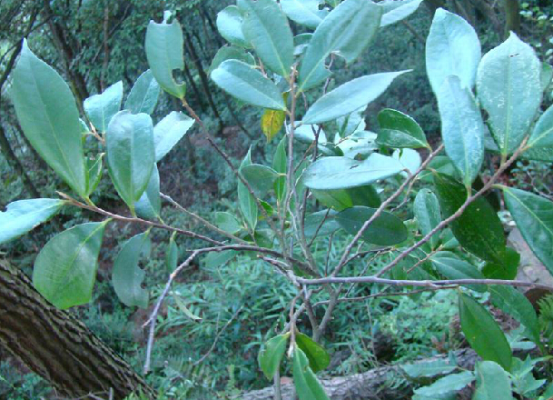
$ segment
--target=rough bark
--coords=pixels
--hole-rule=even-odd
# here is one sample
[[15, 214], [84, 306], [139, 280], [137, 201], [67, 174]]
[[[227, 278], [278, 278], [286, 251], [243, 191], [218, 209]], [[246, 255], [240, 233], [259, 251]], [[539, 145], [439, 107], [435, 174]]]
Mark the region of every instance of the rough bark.
[[0, 263], [0, 346], [26, 365], [29, 369], [46, 379], [61, 393], [72, 398], [86, 398], [91, 394], [105, 398], [122, 399], [140, 387], [150, 398], [154, 398], [154, 393], [140, 376], [124, 361], [95, 336], [79, 321], [68, 313], [57, 309], [46, 301], [33, 287], [29, 279], [21, 272], [7, 265]]

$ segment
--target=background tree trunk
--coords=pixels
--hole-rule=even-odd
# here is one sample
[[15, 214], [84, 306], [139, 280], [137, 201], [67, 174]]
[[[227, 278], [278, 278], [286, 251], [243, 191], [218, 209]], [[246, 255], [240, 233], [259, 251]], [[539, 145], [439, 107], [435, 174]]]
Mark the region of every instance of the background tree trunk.
[[504, 0], [505, 18], [505, 30], [504, 34], [506, 39], [508, 37], [511, 31], [512, 31], [518, 34], [520, 33], [520, 25], [521, 21], [520, 19], [519, 0]]
[[95, 336], [79, 321], [68, 313], [60, 310], [49, 304], [33, 287], [29, 279], [21, 272], [7, 265], [0, 263], [0, 346], [26, 365], [30, 369], [47, 380], [63, 394], [75, 398], [92, 394], [106, 398], [122, 399], [140, 388], [151, 398], [155, 398], [154, 392], [138, 374], [124, 361]]

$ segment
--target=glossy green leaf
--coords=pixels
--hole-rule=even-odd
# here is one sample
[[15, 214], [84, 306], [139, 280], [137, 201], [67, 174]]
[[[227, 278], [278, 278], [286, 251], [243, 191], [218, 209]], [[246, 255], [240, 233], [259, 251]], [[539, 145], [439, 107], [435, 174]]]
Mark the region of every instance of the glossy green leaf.
[[497, 285], [490, 288], [491, 297], [491, 301], [494, 306], [500, 309], [504, 312], [510, 315], [524, 326], [526, 330], [528, 338], [538, 345], [541, 343], [540, 336], [540, 328], [536, 312], [528, 299], [518, 290], [512, 287], [506, 286], [501, 286]]
[[307, 168], [303, 176], [303, 182], [308, 188], [324, 190], [343, 189], [366, 185], [395, 175], [402, 171], [403, 167], [396, 159], [376, 153], [372, 153], [365, 161], [358, 161], [343, 157], [325, 157], [316, 161]]
[[57, 72], [35, 56], [24, 41], [19, 59], [11, 75], [11, 85], [9, 91], [19, 121], [25, 135], [32, 146], [45, 161], [70, 187], [82, 197], [86, 197], [88, 192], [88, 175], [84, 156], [79, 115], [74, 98], [70, 89]]
[[484, 157], [484, 133], [485, 129], [481, 113], [471, 92], [468, 88], [462, 86], [460, 79], [456, 76], [448, 76], [437, 91], [439, 110], [442, 123], [442, 136], [447, 154], [462, 175], [465, 186], [469, 187], [479, 174]]
[[286, 107], [280, 91], [272, 81], [265, 77], [258, 71], [247, 64], [236, 60], [227, 60], [211, 73], [211, 78], [219, 87], [235, 97], [249, 104], [265, 108], [285, 111]]
[[106, 133], [109, 123], [115, 114], [120, 111], [123, 94], [123, 83], [119, 81], [106, 89], [105, 91], [100, 94], [94, 95], [84, 101], [83, 105], [88, 117], [96, 130], [102, 133]]
[[384, 27], [393, 24], [402, 20], [413, 14], [419, 7], [423, 0], [405, 0], [401, 1], [389, 0], [388, 1], [378, 2], [379, 5], [384, 8], [384, 14], [383, 14], [380, 27]]
[[474, 85], [478, 66], [481, 58], [481, 49], [479, 39], [473, 27], [462, 18], [439, 7], [435, 14], [426, 44], [426, 69], [433, 91], [438, 94], [447, 77], [453, 75], [459, 78], [462, 87], [470, 90]]
[[266, 342], [264, 349], [260, 353], [258, 359], [260, 367], [268, 380], [272, 380], [277, 371], [280, 369], [280, 365], [285, 352], [290, 333], [276, 336]]
[[484, 361], [476, 364], [476, 390], [474, 394], [473, 400], [495, 400], [499, 399], [512, 400], [511, 379], [503, 368], [495, 362], [491, 361]]
[[101, 153], [94, 159], [89, 158], [87, 160], [89, 179], [89, 184], [88, 195], [92, 194], [97, 188], [100, 182], [103, 175], [103, 160], [106, 153]]
[[313, 238], [316, 233], [318, 237], [324, 237], [329, 235], [341, 228], [339, 224], [335, 218], [337, 212], [333, 210], [323, 210], [307, 215], [304, 224], [304, 232], [305, 236], [309, 238]]
[[112, 280], [115, 291], [118, 297], [122, 303], [130, 307], [137, 306], [144, 309], [148, 307], [149, 295], [148, 291], [141, 287], [145, 274], [143, 270], [139, 268], [139, 262], [145, 248], [149, 248], [150, 240], [148, 232], [137, 235], [125, 242], [115, 260], [112, 272]]
[[429, 146], [424, 132], [415, 120], [409, 116], [398, 111], [390, 109], [383, 109], [378, 115], [378, 121], [380, 128], [378, 134], [377, 143], [394, 148], [424, 148]]
[[423, 362], [418, 362], [411, 364], [402, 365], [401, 367], [409, 377], [414, 378], [429, 377], [433, 377], [439, 375], [443, 375], [448, 374], [457, 368], [457, 366], [445, 360], [435, 360], [437, 361]]
[[160, 186], [160, 178], [158, 169], [156, 165], [154, 165], [147, 188], [146, 189], [140, 198], [135, 204], [136, 215], [141, 218], [155, 220], [159, 218], [161, 209]]
[[278, 173], [270, 167], [258, 164], [252, 164], [241, 167], [241, 172], [243, 176], [249, 183], [257, 197], [261, 198], [265, 197], [266, 193], [273, 188], [275, 182], [278, 177]]
[[66, 309], [71, 307], [88, 303], [91, 299], [98, 265], [98, 257], [101, 247], [104, 230], [109, 220], [101, 223], [88, 223], [75, 226], [59, 234], [46, 243], [35, 260], [33, 272], [33, 283], [36, 289], [50, 302], [60, 309]]
[[238, 220], [231, 214], [227, 212], [215, 212], [215, 222], [217, 226], [224, 231], [233, 234], [235, 234], [242, 230], [242, 227]]
[[319, 9], [319, 0], [281, 0], [280, 3], [284, 12], [290, 19], [299, 24], [307, 27], [311, 29], [316, 29], [317, 27], [327, 15], [328, 11]]
[[[246, 186], [240, 180], [238, 183], [238, 201], [240, 209], [244, 218], [252, 231], [256, 231], [255, 230], [257, 223], [258, 215], [258, 211], [257, 204], [254, 197], [251, 194]], [[251, 154], [251, 147], [246, 156], [243, 160], [240, 167], [239, 172], [242, 172], [243, 168], [249, 165], [252, 165]]]
[[133, 114], [144, 113], [151, 115], [154, 111], [160, 94], [160, 86], [156, 80], [151, 70], [147, 70], [139, 76], [127, 98], [124, 106], [126, 110], [130, 110]]
[[184, 70], [183, 45], [183, 39], [182, 30], [180, 24], [175, 19], [170, 25], [165, 20], [161, 23], [150, 21], [147, 30], [145, 47], [148, 63], [153, 75], [163, 90], [172, 95], [180, 99], [184, 98], [186, 91], [186, 84], [176, 82], [173, 75], [174, 70]]
[[342, 85], [321, 97], [310, 107], [304, 117], [302, 122], [306, 124], [314, 124], [331, 121], [343, 116], [351, 113], [367, 105], [378, 97], [388, 88], [395, 78], [409, 71], [399, 71], [401, 72], [382, 73], [369, 75], [354, 79]]
[[[453, 233], [458, 241], [466, 250], [487, 261], [502, 261], [506, 250], [506, 242], [502, 224], [496, 212], [486, 199], [479, 197], [466, 208], [462, 215], [450, 224]], [[434, 178], [436, 190], [444, 218], [452, 215], [460, 208], [467, 198], [467, 192], [465, 187], [446, 175], [436, 174]]]
[[285, 135], [277, 147], [273, 161], [272, 166], [275, 171], [282, 175], [274, 182], [274, 188], [276, 196], [278, 202], [283, 202], [286, 191], [286, 178], [285, 174], [287, 173], [287, 157], [286, 152], [287, 138]]
[[[413, 210], [420, 230], [423, 236], [425, 236], [435, 228], [442, 220], [441, 211], [438, 199], [434, 193], [428, 189], [424, 188], [419, 191], [413, 204]], [[439, 235], [435, 234], [430, 239], [430, 244], [433, 249], [435, 249], [439, 242]]]
[[178, 257], [179, 253], [178, 246], [175, 240], [175, 234], [172, 234], [169, 242], [166, 249], [165, 259], [165, 263], [167, 270], [171, 273], [177, 268], [178, 264]]
[[180, 112], [173, 111], [156, 124], [154, 128], [154, 135], [155, 157], [157, 163], [180, 141], [193, 125], [194, 123], [193, 119]]
[[[406, 227], [400, 219], [389, 213], [383, 212], [380, 216], [375, 219], [362, 235], [362, 239], [366, 242], [382, 246], [391, 246], [402, 242], [407, 239], [408, 233]], [[354, 236], [360, 230], [364, 223], [372, 217], [376, 210], [368, 207], [356, 206], [347, 209], [337, 214], [335, 218], [343, 229]]]
[[514, 152], [522, 141], [535, 117], [542, 99], [542, 94], [540, 78], [541, 70], [541, 65], [533, 49], [518, 38], [512, 31], [510, 37], [503, 43], [486, 54], [483, 58], [478, 69], [477, 84], [478, 97], [482, 106], [489, 115], [489, 123], [494, 139], [503, 155]]
[[502, 330], [489, 312], [473, 298], [465, 294], [459, 294], [459, 308], [461, 327], [464, 334], [470, 345], [483, 360], [496, 362], [509, 372], [512, 362], [512, 353], [508, 342]]
[[438, 380], [432, 384], [415, 390], [414, 393], [421, 396], [428, 396], [431, 398], [435, 398], [434, 396], [443, 395], [453, 391], [457, 391], [462, 389], [475, 380], [474, 374], [470, 371], [465, 371], [463, 372], [446, 376]]
[[209, 69], [208, 70], [208, 74], [211, 74], [212, 71], [219, 67], [221, 63], [227, 60], [233, 59], [238, 60], [250, 65], [255, 65], [255, 60], [253, 56], [242, 48], [233, 46], [226, 45], [219, 49], [212, 61]]
[[541, 115], [533, 129], [527, 144], [528, 151], [527, 149], [522, 156], [524, 158], [536, 160], [540, 161], [553, 162], [553, 106], [551, 106]]
[[321, 384], [314, 373], [309, 366], [309, 362], [307, 357], [303, 351], [300, 348], [296, 347], [293, 353], [293, 373], [294, 383], [299, 400], [329, 400], [329, 398], [326, 394]]
[[525, 240], [534, 253], [544, 264], [551, 273], [553, 273], [553, 202], [537, 195], [517, 189], [511, 188], [503, 187], [504, 197], [506, 205], [523, 236]]
[[376, 4], [362, 0], [345, 0], [332, 11], [328, 15], [318, 26], [314, 33], [306, 52], [301, 62], [299, 72], [299, 90], [304, 91], [314, 87], [328, 78], [331, 73], [325, 67], [325, 62], [328, 56], [333, 52], [344, 58], [348, 64], [352, 63], [367, 47], [379, 28], [383, 11], [381, 7]]
[[415, 174], [421, 165], [422, 161], [421, 157], [418, 151], [413, 149], [407, 148], [405, 149], [399, 149], [395, 150], [392, 156], [394, 159], [398, 160], [403, 167], [404, 171], [401, 175], [407, 177], [411, 174]]
[[264, 65], [274, 72], [286, 78], [289, 76], [291, 67], [294, 60], [294, 50], [293, 35], [285, 15], [277, 3], [272, 0], [244, 0], [241, 6], [247, 9], [247, 13], [242, 26], [242, 30], [247, 41], [252, 44], [258, 57], [260, 58]]
[[216, 23], [220, 34], [230, 43], [238, 46], [247, 48], [251, 47], [250, 43], [246, 39], [242, 30], [243, 16], [241, 12], [237, 6], [230, 5], [218, 13]]
[[362, 206], [367, 206], [373, 208], [377, 208], [380, 206], [381, 202], [380, 198], [373, 186], [368, 185], [349, 189], [329, 190], [312, 190], [313, 195], [321, 204], [339, 211], [352, 207], [355, 205]]
[[128, 111], [121, 111], [111, 120], [106, 136], [107, 157], [108, 171], [116, 189], [123, 201], [134, 211], [134, 205], [141, 197], [148, 185], [155, 163], [155, 157], [152, 120], [147, 114], [132, 114]]
[[[474, 266], [466, 261], [460, 259], [453, 253], [443, 251], [445, 252], [439, 252], [432, 256], [430, 260], [437, 271], [447, 279], [455, 280], [456, 279], [485, 279], [484, 275]], [[466, 286], [476, 291], [486, 291], [486, 287], [483, 285], [468, 285]]]
[[316, 372], [321, 371], [327, 368], [330, 363], [330, 357], [327, 351], [320, 345], [314, 341], [306, 335], [301, 333], [296, 333], [296, 343], [298, 347], [302, 350], [307, 357], [309, 361], [309, 365], [312, 371], [316, 373]]
[[487, 261], [482, 270], [482, 272], [486, 278], [491, 279], [497, 279], [512, 280], [517, 276], [518, 268], [520, 261], [521, 257], [519, 253], [515, 250], [511, 248], [507, 247], [503, 258], [499, 261]]

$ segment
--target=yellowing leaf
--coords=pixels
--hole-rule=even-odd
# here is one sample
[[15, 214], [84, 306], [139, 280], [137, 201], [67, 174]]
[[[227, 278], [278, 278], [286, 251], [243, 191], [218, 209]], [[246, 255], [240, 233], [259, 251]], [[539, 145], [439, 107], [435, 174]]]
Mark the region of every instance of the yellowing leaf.
[[286, 115], [284, 111], [266, 109], [261, 119], [261, 127], [264, 134], [267, 138], [267, 141], [270, 142], [274, 137], [278, 133], [282, 127], [284, 123]]

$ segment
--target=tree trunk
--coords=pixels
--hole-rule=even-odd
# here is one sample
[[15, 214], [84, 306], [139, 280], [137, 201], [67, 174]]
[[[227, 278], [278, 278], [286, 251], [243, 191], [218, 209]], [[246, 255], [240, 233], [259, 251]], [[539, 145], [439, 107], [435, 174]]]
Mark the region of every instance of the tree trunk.
[[504, 0], [505, 18], [505, 30], [504, 34], [507, 39], [511, 31], [515, 32], [515, 33], [519, 34], [520, 30], [520, 26], [521, 20], [520, 22], [519, 0]]
[[106, 398], [122, 399], [140, 388], [151, 398], [155, 396], [153, 391], [139, 375], [122, 359], [111, 350], [74, 317], [68, 313], [57, 309], [46, 301], [33, 287], [29, 279], [21, 272], [0, 262], [0, 346], [26, 365], [30, 369], [48, 381], [63, 394], [72, 398], [85, 397], [92, 394]]

